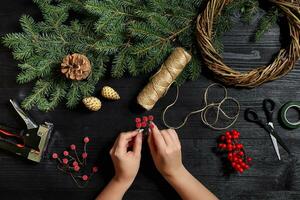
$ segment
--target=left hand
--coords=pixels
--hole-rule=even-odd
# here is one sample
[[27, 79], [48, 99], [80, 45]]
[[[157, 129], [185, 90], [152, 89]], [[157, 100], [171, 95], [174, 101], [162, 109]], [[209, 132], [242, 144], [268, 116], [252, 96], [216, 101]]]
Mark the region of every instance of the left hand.
[[142, 134], [137, 131], [133, 131], [131, 132], [121, 133], [117, 139], [116, 140], [113, 146], [110, 151], [110, 153], [114, 166], [115, 170], [115, 174], [114, 179], [117, 181], [127, 185], [130, 186], [135, 178], [138, 172], [140, 164], [141, 157], [142, 141]]

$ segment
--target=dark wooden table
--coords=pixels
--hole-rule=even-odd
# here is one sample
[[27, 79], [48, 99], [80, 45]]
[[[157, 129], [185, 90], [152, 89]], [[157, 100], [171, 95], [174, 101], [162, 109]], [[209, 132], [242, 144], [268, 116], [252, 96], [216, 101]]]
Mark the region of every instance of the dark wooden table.
[[[55, 123], [55, 131], [49, 146], [47, 158], [37, 165], [0, 150], [0, 200], [27, 199], [33, 200], [50, 199], [93, 199], [101, 190], [112, 176], [113, 170], [108, 153], [109, 148], [119, 132], [135, 128], [132, 119], [140, 113], [135, 108], [135, 98], [147, 81], [147, 77], [139, 78], [125, 78], [117, 80], [110, 79], [99, 81], [99, 87], [109, 84], [118, 90], [122, 99], [116, 102], [105, 102], [102, 110], [95, 113], [86, 112], [83, 108], [68, 110], [61, 105], [54, 112], [44, 113], [34, 109], [28, 113], [38, 122], [49, 121]], [[213, 151], [216, 144], [216, 139], [222, 132], [209, 129], [201, 123], [199, 116], [193, 116], [188, 122], [186, 126], [178, 131], [181, 139], [184, 163], [191, 173], [195, 176], [221, 199], [300, 199], [300, 165], [300, 135], [299, 130], [286, 130], [282, 128], [275, 117], [275, 126], [281, 136], [288, 145], [293, 155], [289, 157], [281, 147], [282, 161], [278, 161], [272, 146], [270, 138], [263, 129], [244, 120], [243, 113], [247, 107], [261, 108], [263, 98], [272, 98], [277, 104], [276, 113], [281, 105], [290, 100], [299, 100], [300, 75], [299, 64], [294, 70], [283, 78], [254, 89], [239, 89], [229, 88], [229, 94], [239, 100], [242, 107], [241, 115], [234, 127], [240, 131], [242, 140], [248, 152], [254, 159], [254, 165], [250, 170], [240, 175], [225, 176], [221, 160]], [[248, 26], [239, 24], [230, 32], [224, 36], [225, 53], [225, 61], [240, 70], [245, 70], [268, 63], [280, 48], [280, 41], [286, 42], [285, 35], [280, 38], [279, 26], [274, 27], [257, 43], [248, 42], [255, 27], [254, 23]], [[89, 147], [90, 162], [99, 162], [101, 167], [100, 173], [95, 176], [87, 188], [83, 189], [78, 189], [69, 176], [64, 175], [57, 170], [55, 163], [49, 158], [50, 152], [61, 151], [71, 143], [80, 143], [84, 135], [91, 137], [91, 143]], [[12, 97], [20, 102], [32, 89], [32, 84], [18, 85], [15, 80], [18, 70], [9, 50], [0, 45], [0, 122], [20, 128], [24, 125], [14, 112], [8, 101]], [[145, 143], [143, 152], [141, 169], [134, 183], [123, 199], [141, 199], [145, 200], [174, 199], [179, 199], [175, 192], [155, 170]], [[205, 88], [213, 82], [207, 72], [203, 71], [198, 81], [188, 82], [181, 87], [181, 97], [176, 107], [167, 116], [175, 123], [183, 119], [186, 113], [201, 106], [202, 96]], [[38, 9], [28, 0], [2, 0], [0, 10], [0, 36], [20, 30], [18, 19], [24, 13], [32, 15], [38, 19], [40, 15]], [[150, 113], [156, 116], [157, 122], [162, 128], [160, 116], [163, 108], [172, 101], [175, 93], [173, 88], [156, 106]], [[290, 112], [291, 117], [298, 118], [297, 112]]]

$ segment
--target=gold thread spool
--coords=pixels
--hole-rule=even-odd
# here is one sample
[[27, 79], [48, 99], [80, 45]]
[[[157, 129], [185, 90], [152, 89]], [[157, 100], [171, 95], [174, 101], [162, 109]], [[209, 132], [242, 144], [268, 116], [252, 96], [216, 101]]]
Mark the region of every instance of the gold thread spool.
[[151, 77], [149, 82], [138, 95], [137, 100], [138, 104], [147, 110], [152, 109], [156, 103], [162, 96], [166, 94], [169, 88], [191, 59], [191, 55], [182, 48], [179, 47], [174, 49], [174, 50], [161, 66], [157, 73]]

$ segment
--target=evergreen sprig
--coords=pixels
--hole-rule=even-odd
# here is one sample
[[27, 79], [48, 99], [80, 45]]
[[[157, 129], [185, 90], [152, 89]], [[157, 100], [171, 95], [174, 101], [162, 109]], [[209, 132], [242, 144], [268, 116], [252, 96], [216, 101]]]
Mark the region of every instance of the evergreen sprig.
[[174, 0], [167, 1], [159, 0], [148, 0], [146, 1], [132, 0], [121, 1], [117, 0], [106, 0], [102, 1], [94, 0], [90, 0], [86, 2], [85, 7], [90, 13], [98, 17], [95, 27], [97, 33], [106, 39], [96, 44], [96, 48], [102, 53], [113, 57], [112, 77], [122, 77], [126, 71], [135, 76], [144, 73], [148, 73], [153, 71], [160, 67], [160, 65], [175, 47], [179, 45], [189, 50], [193, 55], [193, 60], [183, 73], [186, 74], [182, 80], [177, 80], [180, 82], [187, 78], [195, 80], [199, 76], [200, 70], [200, 62], [194, 37], [195, 21], [199, 11], [199, 7], [201, 0], [188, 1]]
[[[23, 32], [7, 34], [3, 39], [4, 45], [12, 49], [14, 58], [20, 62], [18, 66], [21, 70], [17, 77], [19, 84], [35, 81], [35, 86], [31, 94], [23, 101], [22, 106], [26, 109], [30, 109], [34, 106], [41, 110], [46, 111], [54, 109], [64, 99], [68, 108], [74, 107], [83, 98], [92, 94], [98, 81], [103, 77], [107, 64], [112, 65], [111, 76], [117, 78], [121, 77], [128, 73], [133, 76], [145, 73], [152, 73], [157, 70], [173, 49], [178, 46], [185, 47], [192, 55], [192, 60], [177, 79], [179, 85], [187, 79], [196, 80], [201, 72], [201, 62], [195, 35], [196, 18], [200, 11], [201, 5], [207, 1], [199, 0], [68, 0], [34, 0], [41, 10], [43, 17], [42, 21], [36, 22], [32, 17], [25, 15], [21, 17], [20, 22]], [[227, 5], [214, 25], [214, 44], [222, 49], [221, 35], [233, 26], [232, 16], [237, 13], [241, 14], [241, 19], [246, 22], [251, 21], [251, 17], [256, 13], [258, 6], [257, 0], [236, 0]], [[88, 79], [83, 81], [72, 81], [65, 78], [59, 71], [61, 60], [70, 53], [78, 53], [86, 55], [92, 63], [92, 72]], [[262, 18], [258, 27], [257, 38], [261, 36], [276, 20], [276, 14], [270, 12]]]
[[[105, 68], [104, 61], [107, 56], [100, 55], [98, 51], [93, 47], [97, 36], [88, 27], [76, 20], [71, 21], [67, 26], [68, 12], [70, 7], [65, 3], [58, 3], [54, 5], [52, 1], [48, 0], [35, 0], [42, 12], [44, 21], [36, 22], [29, 16], [25, 15], [21, 17], [20, 21], [23, 32], [7, 34], [4, 38], [4, 44], [12, 49], [14, 58], [20, 61], [19, 67], [22, 71], [17, 77], [18, 83], [25, 83], [36, 80], [36, 84], [31, 94], [23, 101], [22, 106], [26, 109], [30, 109], [37, 104], [39, 110], [48, 111], [53, 109], [58, 105], [61, 100], [66, 99], [68, 107], [74, 107], [80, 100], [80, 99], [93, 93], [95, 85], [104, 73]], [[59, 74], [61, 60], [67, 55], [75, 52], [85, 54], [91, 61], [93, 69], [92, 75], [86, 81], [76, 82], [69, 80]]]
[[260, 39], [263, 35], [266, 32], [275, 24], [278, 18], [279, 14], [279, 10], [275, 7], [274, 7], [267, 12], [264, 15], [259, 21], [256, 33], [255, 34], [255, 39], [256, 41], [260, 40]]

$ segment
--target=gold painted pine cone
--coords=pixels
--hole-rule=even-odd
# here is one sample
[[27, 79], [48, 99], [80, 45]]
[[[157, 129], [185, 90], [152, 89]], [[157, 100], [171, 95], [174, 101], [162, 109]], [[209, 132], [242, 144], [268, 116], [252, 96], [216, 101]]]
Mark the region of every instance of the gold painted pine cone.
[[120, 99], [120, 97], [118, 93], [112, 88], [108, 86], [104, 86], [102, 89], [101, 94], [104, 98], [112, 100], [116, 100]]
[[86, 108], [87, 108], [92, 111], [96, 111], [100, 110], [101, 106], [102, 105], [100, 100], [98, 98], [94, 97], [87, 97], [82, 100], [82, 101]]

